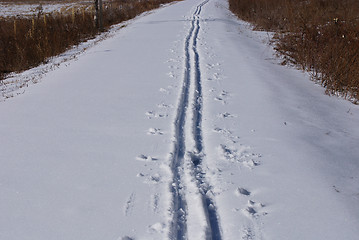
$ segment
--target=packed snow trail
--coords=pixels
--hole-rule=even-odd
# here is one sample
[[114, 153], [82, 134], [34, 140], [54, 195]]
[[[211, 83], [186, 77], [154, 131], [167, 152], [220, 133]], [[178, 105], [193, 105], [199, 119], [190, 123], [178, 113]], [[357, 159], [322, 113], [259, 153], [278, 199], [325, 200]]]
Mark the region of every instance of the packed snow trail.
[[[0, 232], [0, 239], [13, 240], [111, 240], [156, 239], [291, 240], [299, 239], [318, 240], [357, 240], [359, 233], [359, 127], [359, 107], [345, 100], [327, 96], [323, 88], [310, 81], [307, 74], [279, 64], [272, 47], [268, 42], [271, 33], [253, 31], [247, 23], [239, 20], [229, 12], [227, 0], [185, 0], [170, 4], [115, 27], [110, 31], [105, 40], [82, 44], [80, 48], [88, 50], [74, 56], [76, 47], [56, 59], [50, 59], [48, 64], [17, 74], [0, 84]], [[61, 63], [63, 58], [72, 60]]]
[[[173, 196], [173, 212], [172, 229], [170, 232], [170, 238], [179, 239], [186, 239], [186, 220], [187, 210], [185, 194], [182, 188], [181, 174], [186, 150], [185, 131], [186, 120], [189, 122], [192, 121], [193, 133], [193, 138], [195, 142], [196, 153], [191, 154], [191, 159], [193, 163], [193, 172], [194, 176], [197, 180], [197, 184], [202, 194], [203, 208], [205, 212], [207, 227], [206, 234], [206, 239], [221, 239], [218, 218], [213, 200], [206, 194], [209, 189], [205, 181], [204, 174], [200, 166], [203, 154], [201, 122], [202, 122], [202, 95], [201, 78], [199, 56], [197, 49], [198, 36], [200, 28], [200, 15], [202, 8], [209, 0], [206, 0], [197, 6], [191, 22], [191, 27], [185, 41], [185, 66], [184, 77], [177, 112], [177, 116], [174, 123], [175, 127], [173, 152], [171, 154], [171, 167], [173, 174], [173, 181], [171, 185]], [[193, 115], [193, 119], [186, 119], [186, 112], [189, 105], [189, 92], [191, 81], [195, 86], [194, 90]], [[191, 49], [194, 56], [191, 57]], [[188, 126], [192, 125], [187, 123]]]

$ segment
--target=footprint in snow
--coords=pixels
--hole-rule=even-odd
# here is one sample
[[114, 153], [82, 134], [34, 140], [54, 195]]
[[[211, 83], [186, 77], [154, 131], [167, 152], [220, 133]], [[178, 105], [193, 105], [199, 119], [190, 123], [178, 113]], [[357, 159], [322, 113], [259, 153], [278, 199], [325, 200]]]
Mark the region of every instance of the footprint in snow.
[[240, 239], [247, 240], [251, 240], [255, 239], [255, 235], [253, 230], [250, 228], [246, 227], [242, 232], [242, 238]]
[[221, 144], [219, 148], [219, 150], [220, 154], [224, 157], [225, 160], [235, 161], [237, 160], [238, 162], [239, 158], [239, 157], [237, 153], [237, 150], [229, 147], [225, 145]]
[[209, 62], [206, 66], [206, 67], [208, 70], [213, 69], [215, 66], [219, 66], [219, 63], [215, 64], [210, 64]]
[[169, 90], [162, 88], [160, 88], [159, 91], [165, 94], [169, 94], [170, 93]]
[[265, 206], [264, 204], [255, 202], [251, 200], [249, 200], [246, 207], [243, 210], [242, 208], [242, 213], [248, 217], [252, 217], [257, 218], [261, 215], [264, 215], [262, 216], [269, 214], [266, 212], [262, 211]]
[[142, 154], [136, 157], [136, 159], [140, 161], [155, 161], [159, 159], [151, 156], [149, 156]]
[[216, 89], [212, 88], [208, 91], [211, 93], [215, 92]]
[[136, 239], [128, 236], [123, 236], [125, 237], [121, 237], [117, 240], [134, 240]]
[[156, 223], [154, 224], [149, 226], [149, 232], [152, 233], [164, 233], [166, 226], [164, 223]]
[[214, 72], [213, 77], [215, 80], [219, 80], [220, 78], [220, 74], [219, 73], [215, 73]]
[[249, 152], [250, 148], [250, 147], [244, 145], [240, 145], [240, 146], [235, 148], [221, 144], [218, 149], [219, 153], [224, 159], [229, 161], [234, 162], [236, 161], [240, 163], [244, 166], [250, 168], [248, 169], [252, 169], [255, 167], [259, 165], [259, 161], [255, 160], [257, 158], [261, 157], [261, 155], [252, 153]]
[[240, 138], [237, 136], [233, 135], [231, 131], [227, 129], [224, 129], [217, 127], [212, 130], [215, 132], [221, 134], [234, 144], [236, 144]]
[[227, 112], [223, 113], [221, 113], [217, 115], [219, 118], [232, 118], [237, 116], [231, 114]]
[[226, 135], [229, 135], [233, 133], [229, 130], [225, 129], [224, 129], [217, 127], [213, 129], [214, 132], [219, 133]]
[[162, 113], [158, 113], [154, 111], [149, 111], [145, 113], [148, 118], [148, 119], [157, 118], [161, 118], [168, 117], [168, 114]]
[[229, 96], [229, 92], [222, 90], [220, 94], [220, 96], [224, 97], [228, 97]]
[[228, 103], [224, 100], [226, 99], [223, 99], [223, 97], [218, 96], [213, 99], [220, 102], [224, 105]]
[[163, 132], [158, 128], [150, 128], [147, 132], [147, 134], [152, 135], [163, 135]]
[[171, 58], [165, 62], [170, 63], [174, 63], [178, 62], [176, 59], [172, 58]]
[[150, 176], [145, 180], [145, 183], [150, 184], [156, 184], [160, 182], [161, 180], [161, 176], [159, 174], [155, 174]]
[[132, 193], [129, 197], [124, 207], [124, 211], [126, 217], [127, 216], [131, 215], [134, 205], [136, 195], [134, 194], [136, 193]]
[[250, 196], [251, 194], [251, 192], [244, 188], [240, 187], [238, 187], [235, 191], [235, 195], [240, 196]]
[[173, 105], [170, 105], [163, 103], [159, 104], [156, 106], [159, 108], [167, 109], [170, 108], [173, 108]]
[[153, 212], [158, 213], [159, 211], [158, 207], [159, 203], [160, 196], [159, 194], [155, 194], [151, 196], [151, 204]]
[[253, 169], [255, 167], [260, 165], [261, 164], [257, 161], [253, 159], [251, 159], [243, 161], [243, 165], [249, 168], [249, 169]]
[[170, 72], [166, 74], [171, 78], [174, 78], [175, 76], [176, 75], [172, 72]]

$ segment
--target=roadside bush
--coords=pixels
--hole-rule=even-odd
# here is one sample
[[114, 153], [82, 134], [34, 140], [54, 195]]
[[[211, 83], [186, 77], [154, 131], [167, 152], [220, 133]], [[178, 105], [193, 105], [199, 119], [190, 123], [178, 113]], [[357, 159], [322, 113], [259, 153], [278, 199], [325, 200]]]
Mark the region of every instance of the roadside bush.
[[339, 1], [335, 0], [229, 0], [231, 10], [241, 18], [252, 23], [256, 29], [261, 30], [275, 31], [275, 48], [278, 53], [283, 59], [283, 64], [294, 64], [299, 66], [305, 70], [311, 71], [314, 80], [318, 81], [327, 88], [327, 92], [333, 94], [340, 94], [351, 99], [356, 103], [359, 98], [359, 1], [355, 0], [343, 0]]

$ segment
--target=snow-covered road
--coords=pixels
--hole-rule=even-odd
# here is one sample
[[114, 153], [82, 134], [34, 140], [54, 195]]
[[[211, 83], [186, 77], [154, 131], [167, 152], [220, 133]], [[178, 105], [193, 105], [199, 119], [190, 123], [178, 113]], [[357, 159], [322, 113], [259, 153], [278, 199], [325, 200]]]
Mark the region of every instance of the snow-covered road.
[[185, 0], [159, 9], [128, 22], [125, 28], [116, 28], [109, 38], [98, 43], [74, 59], [62, 64], [42, 77], [39, 83], [20, 89], [21, 93], [0, 103], [0, 240], [35, 240], [206, 239], [286, 240], [291, 239], [355, 240], [359, 234], [359, 107], [339, 98], [326, 96], [321, 87], [310, 81], [307, 74], [278, 64], [271, 46], [267, 45], [269, 34], [262, 32], [253, 32], [245, 22], [240, 21], [230, 13], [225, 0]]

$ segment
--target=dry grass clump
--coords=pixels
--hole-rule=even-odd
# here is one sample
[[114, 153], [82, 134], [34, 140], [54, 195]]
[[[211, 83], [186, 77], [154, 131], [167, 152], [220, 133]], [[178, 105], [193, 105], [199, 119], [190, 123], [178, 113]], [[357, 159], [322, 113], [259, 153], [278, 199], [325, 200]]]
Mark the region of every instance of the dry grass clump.
[[245, 20], [253, 23], [256, 28], [266, 30], [275, 31], [276, 49], [279, 54], [283, 57], [283, 64], [293, 64], [301, 66], [303, 69], [311, 71], [314, 79], [321, 82], [327, 89], [328, 93], [336, 94], [339, 93], [358, 102], [359, 97], [359, 1], [355, 0], [343, 0], [339, 1], [335, 0], [229, 0], [231, 10]]
[[[93, 11], [73, 11], [73, 14], [44, 14], [41, 12], [32, 18], [17, 18], [13, 17], [0, 19], [0, 80], [4, 78], [9, 73], [22, 71], [28, 69], [46, 61], [49, 57], [57, 55], [63, 52], [70, 47], [79, 43], [84, 40], [94, 37], [98, 32], [95, 24]], [[104, 6], [103, 20], [105, 29], [114, 24], [133, 18], [141, 13], [158, 7], [162, 4], [173, 1], [171, 0], [149, 0], [143, 1], [123, 0], [105, 1]]]

